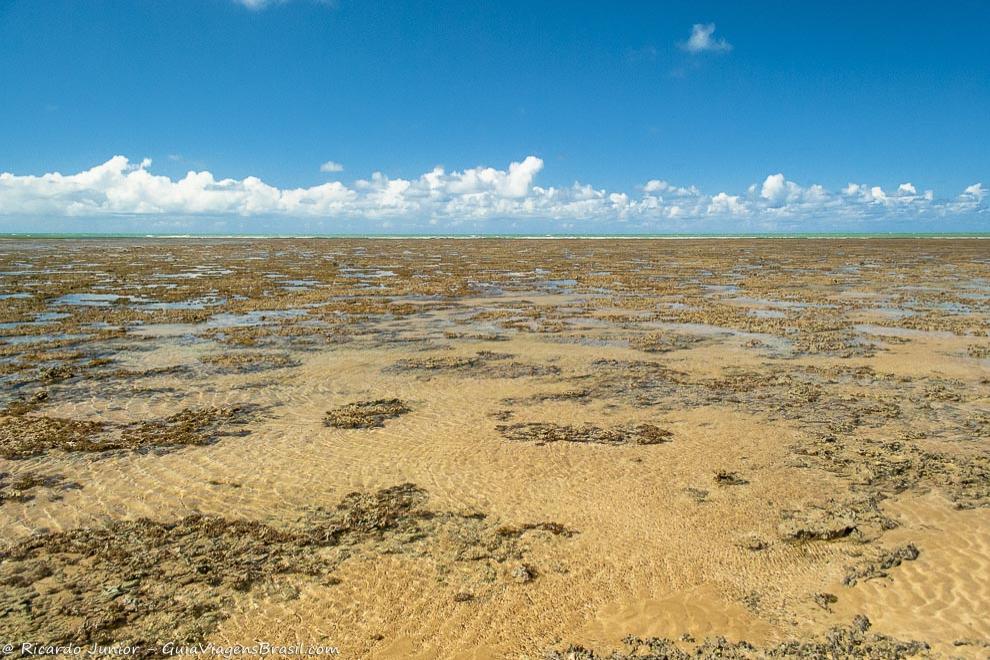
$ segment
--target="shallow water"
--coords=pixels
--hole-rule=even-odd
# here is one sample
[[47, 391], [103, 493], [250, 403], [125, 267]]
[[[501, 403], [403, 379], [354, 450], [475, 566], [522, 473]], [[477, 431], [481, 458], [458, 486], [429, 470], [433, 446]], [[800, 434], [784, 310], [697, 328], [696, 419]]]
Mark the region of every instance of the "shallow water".
[[[112, 242], [80, 241], [7, 243], [0, 262], [33, 295], [5, 300], [0, 378], [5, 409], [0, 424], [0, 448], [34, 435], [33, 417], [105, 423], [104, 443], [149, 422], [153, 438], [170, 438], [166, 420], [185, 411], [252, 410], [249, 419], [204, 443], [96, 452], [58, 445], [23, 458], [0, 458], [0, 473], [58, 475], [79, 487], [34, 486], [25, 501], [0, 500], [0, 531], [6, 540], [148, 517], [167, 524], [196, 513], [292, 528], [320, 507], [333, 511], [346, 496], [414, 483], [425, 492], [428, 519], [448, 526], [403, 534], [386, 529], [346, 545], [328, 580], [291, 570], [276, 582], [225, 591], [210, 641], [329, 639], [352, 657], [537, 657], [573, 642], [608, 652], [629, 635], [698, 639], [719, 635], [764, 646], [788, 639], [822, 639], [828, 628], [867, 614], [879, 633], [930, 643], [936, 653], [969, 655], [982, 649], [953, 641], [990, 638], [989, 493], [980, 485], [990, 456], [987, 306], [955, 303], [989, 276], [984, 242], [845, 241], [840, 255], [831, 242], [675, 241], [518, 241], [177, 240]], [[919, 555], [848, 587], [843, 578], [909, 543]], [[516, 539], [511, 557], [475, 545], [479, 521]], [[39, 630], [54, 612], [0, 613], [0, 629]], [[400, 411], [373, 424], [348, 407], [362, 402]], [[228, 537], [199, 538], [204, 547], [227, 551]], [[166, 278], [169, 293], [131, 295]], [[324, 423], [331, 410], [341, 412], [353, 429]], [[661, 442], [639, 442], [645, 424]], [[43, 335], [13, 334], [42, 322]], [[105, 272], [128, 284], [115, 293]]]

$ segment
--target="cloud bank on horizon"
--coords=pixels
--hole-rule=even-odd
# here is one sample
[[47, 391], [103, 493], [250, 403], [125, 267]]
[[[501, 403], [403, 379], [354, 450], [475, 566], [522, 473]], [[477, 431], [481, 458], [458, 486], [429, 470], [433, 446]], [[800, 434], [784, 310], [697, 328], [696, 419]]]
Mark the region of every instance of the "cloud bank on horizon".
[[[678, 186], [659, 179], [648, 180], [633, 193], [608, 190], [577, 182], [567, 187], [542, 187], [535, 182], [545, 163], [532, 155], [501, 169], [478, 167], [452, 172], [438, 166], [414, 179], [391, 178], [379, 172], [348, 185], [336, 180], [306, 188], [277, 188], [252, 175], [242, 179], [218, 178], [209, 171], [191, 171], [178, 180], [152, 173], [149, 158], [135, 163], [120, 154], [88, 170], [66, 175], [56, 172], [36, 176], [0, 172], [0, 227], [15, 218], [41, 232], [49, 219], [75, 219], [79, 231], [93, 231], [92, 218], [130, 219], [139, 231], [156, 219], [182, 220], [187, 226], [208, 228], [210, 220], [262, 218], [279, 221], [276, 226], [291, 232], [295, 219], [331, 232], [343, 222], [369, 230], [430, 228], [438, 231], [472, 227], [472, 223], [499, 221], [521, 229], [532, 223], [565, 231], [663, 231], [719, 229], [824, 231], [848, 223], [869, 227], [864, 221], [880, 221], [896, 228], [898, 222], [939, 224], [940, 219], [966, 217], [983, 222], [990, 220], [987, 189], [977, 182], [956, 194], [942, 198], [907, 181], [891, 191], [874, 184], [854, 183], [833, 192], [819, 185], [799, 185], [778, 172], [738, 193], [706, 193], [694, 186]], [[324, 164], [323, 171], [338, 171]]]

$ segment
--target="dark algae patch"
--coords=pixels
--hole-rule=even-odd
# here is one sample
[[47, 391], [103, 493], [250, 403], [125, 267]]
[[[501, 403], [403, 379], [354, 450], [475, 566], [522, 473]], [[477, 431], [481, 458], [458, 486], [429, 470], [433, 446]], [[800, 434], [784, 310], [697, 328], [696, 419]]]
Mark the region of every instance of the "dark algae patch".
[[121, 425], [28, 414], [0, 416], [0, 457], [11, 459], [21, 459], [42, 454], [50, 450], [60, 450], [70, 452], [101, 452], [105, 451], [209, 444], [224, 436], [235, 432], [233, 428], [247, 423], [253, 416], [253, 409], [245, 407], [214, 407], [185, 409], [168, 417]]
[[826, 542], [849, 538], [855, 542], [864, 543], [877, 539], [886, 531], [897, 528], [899, 523], [885, 514], [881, 507], [882, 498], [875, 496], [865, 498], [841, 500], [830, 499], [795, 510], [784, 509], [781, 513], [781, 521], [778, 526], [778, 532], [782, 540], [793, 543]]
[[288, 368], [298, 366], [301, 362], [284, 353], [246, 351], [236, 352], [232, 351], [219, 354], [201, 357], [201, 362], [216, 368], [223, 373], [252, 373], [266, 370]]
[[357, 429], [382, 427], [387, 419], [393, 419], [410, 412], [411, 408], [402, 400], [395, 398], [355, 402], [331, 410], [326, 413], [324, 420], [326, 426], [348, 429]]
[[532, 364], [509, 360], [514, 356], [510, 354], [487, 351], [481, 351], [473, 356], [452, 356], [444, 355], [413, 359], [402, 359], [385, 369], [385, 373], [412, 373], [427, 376], [435, 374], [451, 374], [479, 378], [518, 378], [561, 375], [561, 370], [558, 366], [550, 364]]
[[29, 395], [19, 397], [9, 402], [0, 412], [0, 417], [5, 416], [18, 416], [35, 410], [48, 399], [48, 392], [44, 390], [38, 390]]
[[497, 430], [507, 439], [513, 441], [527, 441], [542, 444], [554, 442], [564, 442], [615, 445], [629, 444], [644, 445], [658, 444], [670, 441], [672, 435], [670, 431], [652, 424], [644, 424], [603, 428], [588, 424], [580, 426], [559, 424], [544, 422], [529, 422], [496, 426]]
[[263, 586], [265, 594], [294, 598], [293, 579], [313, 580], [328, 586], [338, 583], [332, 572], [339, 564], [355, 554], [384, 552], [431, 557], [439, 569], [461, 561], [475, 567], [479, 574], [509, 581], [519, 565], [528, 566], [534, 580], [538, 570], [522, 561], [531, 538], [523, 545], [521, 537], [537, 535], [544, 542], [575, 533], [553, 522], [500, 527], [481, 514], [439, 512], [427, 509], [427, 493], [413, 484], [403, 484], [371, 493], [350, 493], [333, 509], [310, 509], [292, 524], [277, 526], [262, 522], [217, 516], [191, 515], [169, 523], [151, 520], [114, 521], [105, 526], [38, 535], [8, 547], [0, 555], [0, 629], [15, 638], [42, 639], [52, 643], [200, 643], [228, 613], [236, 595]]
[[30, 472], [14, 476], [6, 473], [0, 473], [0, 505], [10, 502], [22, 503], [32, 501], [39, 495], [39, 491], [47, 489], [52, 499], [60, 499], [59, 493], [66, 490], [81, 488], [78, 484], [65, 481], [61, 475], [48, 475]]
[[715, 483], [722, 486], [734, 486], [745, 485], [749, 483], [747, 479], [746, 479], [737, 472], [725, 470], [717, 470], [714, 476]]
[[251, 589], [254, 585], [290, 573], [319, 578], [328, 575], [333, 565], [318, 555], [318, 550], [411, 524], [426, 494], [407, 484], [370, 495], [350, 494], [335, 511], [312, 513], [301, 529], [279, 529], [260, 522], [196, 515], [165, 523], [150, 520], [114, 521], [105, 527], [80, 529], [29, 538], [4, 552], [0, 564], [0, 581], [6, 594], [0, 605], [0, 621], [9, 634], [60, 642], [168, 641], [200, 642], [215, 626], [233, 594]]
[[865, 560], [853, 566], [848, 567], [843, 582], [846, 586], [854, 586], [858, 581], [887, 577], [887, 571], [900, 565], [905, 561], [913, 561], [920, 556], [920, 550], [913, 544], [909, 543], [890, 550], [882, 550], [875, 559]]
[[761, 660], [771, 658], [848, 659], [893, 660], [928, 655], [929, 646], [923, 642], [899, 640], [885, 635], [870, 632], [871, 624], [865, 615], [857, 615], [850, 625], [833, 627], [820, 638], [788, 641], [772, 646], [759, 647], [745, 641], [731, 642], [723, 637], [712, 637], [695, 644], [688, 635], [678, 642], [665, 638], [642, 638], [630, 636], [623, 640], [627, 650], [608, 653], [599, 653], [581, 646], [571, 645], [562, 650], [550, 650], [545, 655], [545, 660], [687, 660], [696, 659]]
[[485, 361], [482, 357], [433, 356], [428, 358], [416, 359], [405, 359], [397, 361], [389, 370], [398, 373], [409, 371], [442, 372], [447, 372], [467, 370], [483, 365]]
[[664, 353], [693, 348], [705, 343], [705, 339], [696, 335], [692, 335], [677, 333], [650, 333], [630, 340], [630, 346], [639, 350], [649, 353]]
[[167, 417], [134, 424], [125, 428], [121, 434], [118, 445], [110, 448], [170, 447], [192, 445], [207, 445], [225, 435], [238, 433], [231, 428], [245, 424], [253, 417], [254, 410], [246, 406], [238, 407], [224, 407], [189, 408]]
[[101, 422], [85, 421], [53, 417], [28, 415], [0, 416], [0, 456], [9, 459], [20, 459], [40, 454], [52, 449], [58, 449], [66, 451], [102, 451], [113, 447], [103, 446], [97, 439], [106, 426]]

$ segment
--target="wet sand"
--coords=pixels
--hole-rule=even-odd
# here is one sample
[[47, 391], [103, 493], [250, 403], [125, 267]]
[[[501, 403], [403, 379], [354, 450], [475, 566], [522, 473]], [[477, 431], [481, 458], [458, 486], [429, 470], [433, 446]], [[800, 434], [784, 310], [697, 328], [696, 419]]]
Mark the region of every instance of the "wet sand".
[[988, 657], [990, 633], [990, 243], [978, 240], [346, 240], [118, 240], [0, 241], [0, 638], [51, 643], [139, 643], [151, 655], [162, 642], [321, 644], [339, 647], [341, 657], [487, 658], [698, 657], [908, 657]]

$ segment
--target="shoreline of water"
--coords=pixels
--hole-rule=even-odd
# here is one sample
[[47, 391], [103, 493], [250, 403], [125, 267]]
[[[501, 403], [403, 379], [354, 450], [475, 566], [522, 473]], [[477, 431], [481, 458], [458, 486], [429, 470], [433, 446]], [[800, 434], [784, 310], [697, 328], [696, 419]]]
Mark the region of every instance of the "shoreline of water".
[[283, 239], [366, 239], [389, 240], [426, 240], [433, 239], [456, 240], [688, 240], [749, 239], [828, 239], [832, 240], [885, 239], [990, 239], [990, 232], [973, 232], [915, 233], [899, 232], [871, 233], [775, 233], [713, 234], [698, 233], [692, 234], [311, 234], [193, 233], [183, 234], [165, 233], [161, 234], [145, 233], [0, 233], [0, 240], [143, 239], [241, 239], [260, 240]]

